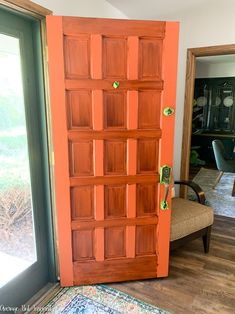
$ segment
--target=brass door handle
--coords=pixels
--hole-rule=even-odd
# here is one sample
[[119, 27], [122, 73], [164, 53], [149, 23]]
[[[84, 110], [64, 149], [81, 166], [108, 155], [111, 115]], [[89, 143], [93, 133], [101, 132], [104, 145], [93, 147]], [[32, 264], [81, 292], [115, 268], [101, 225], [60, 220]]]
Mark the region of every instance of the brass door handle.
[[165, 184], [165, 188], [164, 199], [161, 203], [161, 209], [164, 210], [168, 209], [168, 204], [167, 199], [169, 191], [169, 184]]
[[172, 168], [166, 165], [165, 165], [161, 167], [160, 168], [160, 184], [164, 184], [165, 190], [164, 194], [164, 198], [161, 202], [161, 206], [160, 204], [162, 210], [165, 210], [169, 208], [168, 206], [167, 199], [169, 191], [169, 186], [171, 178], [171, 174]]

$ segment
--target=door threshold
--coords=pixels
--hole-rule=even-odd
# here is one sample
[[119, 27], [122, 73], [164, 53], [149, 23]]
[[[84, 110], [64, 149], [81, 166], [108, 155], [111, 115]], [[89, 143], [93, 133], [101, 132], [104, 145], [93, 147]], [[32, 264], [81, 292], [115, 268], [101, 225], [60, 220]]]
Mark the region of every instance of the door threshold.
[[28, 313], [26, 314], [38, 312], [41, 308], [42, 310], [50, 300], [59, 290], [60, 288], [60, 284], [58, 283], [48, 283], [40, 290], [30, 299], [22, 306], [20, 310], [17, 311], [17, 314]]

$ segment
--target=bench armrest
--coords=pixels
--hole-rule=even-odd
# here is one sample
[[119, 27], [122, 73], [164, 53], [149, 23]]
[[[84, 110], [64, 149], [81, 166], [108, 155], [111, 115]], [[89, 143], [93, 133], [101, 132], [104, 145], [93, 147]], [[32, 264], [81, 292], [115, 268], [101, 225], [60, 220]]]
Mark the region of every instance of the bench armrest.
[[197, 197], [198, 202], [204, 205], [205, 205], [205, 199], [206, 201], [205, 194], [199, 185], [192, 181], [187, 181], [181, 180], [183, 181], [176, 181], [173, 183], [177, 184], [189, 186], [191, 188], [192, 188], [195, 193]]

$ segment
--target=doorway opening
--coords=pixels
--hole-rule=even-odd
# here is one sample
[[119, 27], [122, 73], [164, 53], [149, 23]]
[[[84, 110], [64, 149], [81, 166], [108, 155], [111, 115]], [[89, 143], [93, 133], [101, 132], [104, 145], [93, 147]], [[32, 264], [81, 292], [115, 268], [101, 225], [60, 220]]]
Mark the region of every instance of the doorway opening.
[[[215, 210], [215, 214], [234, 217], [234, 209], [235, 199], [233, 195], [233, 191], [235, 182], [235, 171], [225, 168], [224, 171], [215, 159], [216, 154], [214, 141], [222, 144], [224, 148], [224, 157], [228, 163], [234, 164], [235, 169], [235, 102], [234, 94], [235, 84], [235, 74], [234, 49], [235, 45], [228, 45], [214, 47], [196, 48], [188, 50], [186, 89], [184, 125], [181, 172], [181, 179], [192, 179], [202, 187], [206, 194], [208, 205], [212, 206]], [[181, 194], [185, 197], [187, 196], [192, 197], [191, 193], [185, 189], [181, 189]]]

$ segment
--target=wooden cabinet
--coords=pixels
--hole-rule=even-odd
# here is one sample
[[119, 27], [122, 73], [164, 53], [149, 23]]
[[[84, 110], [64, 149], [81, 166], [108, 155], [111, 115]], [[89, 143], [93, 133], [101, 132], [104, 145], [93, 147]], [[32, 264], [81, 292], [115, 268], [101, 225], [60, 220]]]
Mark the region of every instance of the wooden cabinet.
[[201, 78], [195, 80], [195, 87], [193, 107], [192, 132], [192, 141], [191, 147], [196, 149], [200, 159], [206, 162], [207, 165], [215, 162], [212, 147], [212, 141], [215, 139], [219, 139], [223, 142], [226, 152], [228, 158], [235, 159], [235, 154], [234, 150], [235, 144], [235, 77], [227, 77], [225, 78]]
[[206, 132], [213, 132], [219, 133], [234, 134], [235, 130], [235, 94], [234, 96], [235, 88], [235, 77], [228, 78], [215, 78], [195, 79], [195, 88], [193, 108], [193, 121], [192, 126], [193, 130], [193, 134], [197, 133]]

